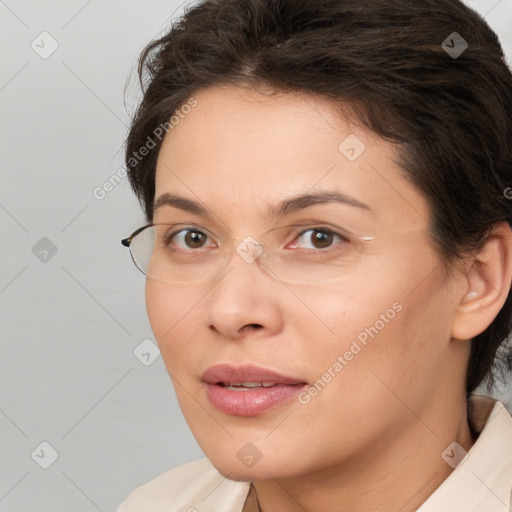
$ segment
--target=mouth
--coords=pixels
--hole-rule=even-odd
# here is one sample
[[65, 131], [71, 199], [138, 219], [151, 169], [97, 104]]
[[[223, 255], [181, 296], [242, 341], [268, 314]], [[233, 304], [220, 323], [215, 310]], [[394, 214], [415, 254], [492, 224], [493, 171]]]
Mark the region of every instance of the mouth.
[[223, 382], [221, 383], [216, 383], [220, 386], [233, 391], [247, 391], [251, 389], [258, 388], [262, 388], [260, 387], [267, 388], [277, 386], [278, 384], [274, 382], [249, 382], [235, 383]]
[[287, 402], [300, 393], [308, 385], [304, 380], [286, 376], [274, 371], [251, 365], [236, 367], [226, 364], [212, 366], [203, 374], [202, 379], [208, 399], [212, 405], [225, 414], [240, 416], [250, 416], [257, 415]]

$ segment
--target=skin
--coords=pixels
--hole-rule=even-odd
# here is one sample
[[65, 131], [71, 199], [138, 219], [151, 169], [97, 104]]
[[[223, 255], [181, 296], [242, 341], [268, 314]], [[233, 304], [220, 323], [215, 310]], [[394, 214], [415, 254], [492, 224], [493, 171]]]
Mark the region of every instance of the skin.
[[[196, 285], [171, 285], [147, 279], [146, 298], [148, 316], [184, 415], [202, 450], [222, 474], [234, 480], [254, 481], [262, 511], [415, 511], [453, 470], [440, 455], [454, 440], [468, 451], [474, 442], [468, 426], [465, 399], [465, 380], [471, 337], [483, 331], [497, 314], [510, 290], [512, 239], [509, 227], [501, 224], [479, 254], [462, 262], [458, 271], [447, 277], [427, 234], [428, 202], [407, 182], [397, 162], [397, 147], [356, 123], [325, 98], [288, 93], [270, 95], [254, 89], [216, 86], [196, 92], [197, 106], [166, 136], [159, 154], [156, 175], [156, 199], [168, 191], [199, 202], [213, 214], [213, 221], [166, 206], [156, 210], [153, 222], [168, 222], [171, 215], [179, 213], [180, 219], [240, 238], [251, 235], [256, 239], [276, 223], [268, 215], [268, 207], [297, 194], [338, 189], [370, 206], [374, 213], [338, 204], [320, 204], [278, 220], [283, 223], [314, 220], [313, 226], [336, 222], [356, 235], [376, 237], [358, 259], [336, 282], [285, 285], [261, 269], [257, 263], [247, 264], [234, 252], [228, 263], [229, 271], [222, 279]], [[314, 384], [350, 346], [352, 341], [398, 301], [403, 309], [305, 406], [296, 399], [254, 417], [238, 417], [219, 412], [208, 400], [200, 377], [214, 363], [255, 364]], [[355, 134], [367, 147], [352, 163], [337, 148], [349, 134]], [[258, 448], [262, 458], [250, 469], [239, 460], [236, 453], [249, 441]]]

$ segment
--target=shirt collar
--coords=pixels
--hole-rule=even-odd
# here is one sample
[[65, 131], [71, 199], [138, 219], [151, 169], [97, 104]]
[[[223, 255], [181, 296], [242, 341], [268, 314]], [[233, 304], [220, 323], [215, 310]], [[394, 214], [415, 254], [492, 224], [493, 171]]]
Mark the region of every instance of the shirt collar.
[[460, 512], [511, 512], [512, 490], [512, 418], [502, 403], [489, 397], [474, 395], [469, 398], [468, 418], [474, 430], [479, 433], [478, 438], [465, 457], [447, 478], [416, 512], [425, 512], [455, 511]]

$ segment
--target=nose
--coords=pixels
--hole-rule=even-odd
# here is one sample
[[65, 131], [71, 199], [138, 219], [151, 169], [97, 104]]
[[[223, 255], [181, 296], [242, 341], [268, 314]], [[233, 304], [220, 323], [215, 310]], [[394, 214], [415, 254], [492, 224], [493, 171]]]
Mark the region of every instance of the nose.
[[[258, 264], [256, 254], [242, 244], [229, 260], [223, 273], [216, 281], [207, 297], [206, 319], [209, 329], [224, 337], [234, 340], [249, 336], [266, 337], [280, 332], [283, 327], [282, 298], [284, 294], [275, 288], [284, 286], [282, 284], [271, 279]], [[253, 253], [248, 257], [247, 252]]]

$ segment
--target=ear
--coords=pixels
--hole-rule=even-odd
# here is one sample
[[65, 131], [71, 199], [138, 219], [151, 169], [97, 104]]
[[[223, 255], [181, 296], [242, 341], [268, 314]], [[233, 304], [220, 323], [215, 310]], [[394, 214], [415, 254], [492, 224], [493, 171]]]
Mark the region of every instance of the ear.
[[463, 293], [457, 306], [452, 327], [452, 338], [463, 340], [471, 339], [484, 331], [492, 322], [503, 306], [511, 290], [512, 278], [512, 231], [510, 225], [504, 221], [496, 224], [477, 253], [471, 256], [467, 266], [463, 281]]

